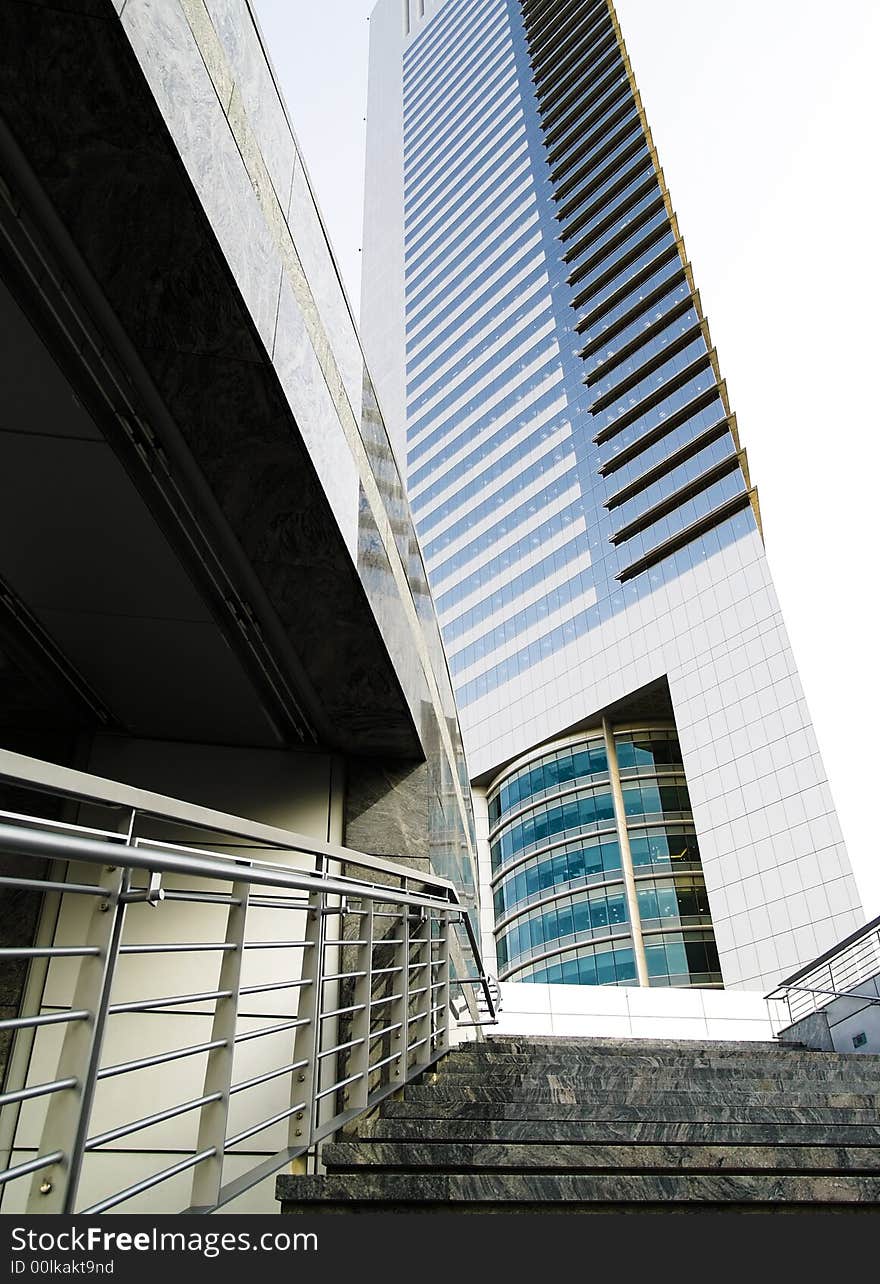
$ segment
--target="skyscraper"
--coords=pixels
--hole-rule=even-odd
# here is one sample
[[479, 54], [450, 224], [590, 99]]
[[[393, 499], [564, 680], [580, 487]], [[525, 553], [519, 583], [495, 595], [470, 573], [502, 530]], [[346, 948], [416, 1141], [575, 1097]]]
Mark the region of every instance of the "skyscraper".
[[457, 693], [479, 822], [485, 945], [503, 980], [760, 988], [828, 946], [860, 923], [859, 900], [763, 550], [757, 495], [615, 13], [609, 0], [381, 0], [372, 16], [362, 326], [367, 354], [407, 485]]

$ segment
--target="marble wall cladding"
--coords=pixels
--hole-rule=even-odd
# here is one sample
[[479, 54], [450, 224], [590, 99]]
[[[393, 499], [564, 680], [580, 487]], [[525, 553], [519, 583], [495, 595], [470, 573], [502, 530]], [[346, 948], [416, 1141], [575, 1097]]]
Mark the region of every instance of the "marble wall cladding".
[[428, 835], [430, 803], [430, 785], [428, 764], [357, 758], [348, 758], [346, 765], [346, 790], [344, 818], [347, 845], [373, 855], [391, 858], [420, 869], [431, 868]]
[[356, 331], [302, 161], [298, 159], [294, 175], [288, 218], [290, 232], [331, 346], [356, 422], [360, 422], [364, 364]]
[[162, 0], [128, 0], [122, 15], [122, 23], [208, 217], [264, 343], [270, 351], [273, 344], [281, 274], [281, 257], [248, 177], [211, 80], [181, 7]]
[[195, 25], [200, 7], [206, 11], [219, 39], [241, 97], [245, 112], [256, 137], [278, 199], [283, 209], [287, 207], [295, 160], [296, 150], [289, 123], [246, 0], [181, 0], [190, 22]]
[[[347, 431], [360, 431], [389, 526], [401, 558], [421, 628], [419, 651], [425, 648], [446, 723], [455, 719], [454, 701], [409, 511], [369, 377], [365, 372], [358, 339], [302, 161], [296, 158], [286, 227], [282, 227], [271, 203], [269, 221], [282, 240], [289, 236], [292, 252], [284, 250], [285, 274], [302, 270], [310, 297], [306, 300], [300, 280], [291, 283], [296, 304], [283, 287], [272, 351], [274, 363], [290, 389], [303, 369], [299, 366], [303, 328], [310, 331], [312, 346], [335, 398], [334, 373], [338, 371], [349, 406], [335, 405], [343, 421], [350, 409], [354, 421]], [[210, 69], [221, 103], [229, 96], [228, 118], [253, 184], [263, 162], [271, 169], [264, 140], [267, 136], [260, 105], [267, 101], [266, 78], [272, 79], [267, 65], [257, 71], [259, 38], [239, 0], [180, 0], [197, 44]], [[412, 626], [400, 609], [401, 584], [375, 572], [383, 522], [375, 515], [358, 563], [368, 593], [380, 582], [386, 591], [378, 614], [382, 631], [393, 654], [412, 674]], [[337, 500], [344, 491], [344, 507], [336, 511], [348, 545], [351, 549], [350, 466], [344, 463], [339, 431], [331, 431], [332, 444], [328, 452], [325, 442], [315, 460], [324, 479], [327, 462], [338, 464], [331, 494]], [[418, 674], [411, 683], [403, 677], [411, 708], [421, 702], [423, 682]], [[263, 155], [251, 158], [252, 134]], [[309, 393], [326, 400], [312, 381]], [[373, 503], [368, 486], [364, 494], [367, 508]], [[467, 771], [460, 765], [455, 774], [464, 780]], [[211, 19], [211, 32], [205, 30], [205, 15]], [[306, 314], [296, 318], [297, 303]], [[224, 57], [213, 47], [218, 40]], [[450, 750], [460, 754], [460, 742]], [[172, 8], [178, 0], [164, 0]], [[292, 340], [295, 352], [286, 351]]]
[[282, 284], [278, 310], [274, 360], [274, 365], [316, 469], [336, 515], [345, 541], [353, 560], [357, 558], [358, 536], [359, 485], [358, 471], [341, 426], [300, 309], [289, 283], [285, 280]]

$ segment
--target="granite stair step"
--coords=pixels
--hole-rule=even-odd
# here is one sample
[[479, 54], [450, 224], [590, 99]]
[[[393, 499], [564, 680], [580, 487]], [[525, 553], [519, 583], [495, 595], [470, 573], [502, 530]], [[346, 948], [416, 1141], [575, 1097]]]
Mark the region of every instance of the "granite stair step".
[[367, 1166], [388, 1171], [460, 1173], [498, 1171], [628, 1172], [633, 1173], [689, 1171], [703, 1173], [727, 1172], [742, 1173], [773, 1171], [782, 1174], [830, 1173], [863, 1173], [880, 1177], [880, 1149], [870, 1145], [860, 1147], [775, 1145], [761, 1146], [664, 1144], [514, 1144], [448, 1143], [424, 1140], [420, 1142], [348, 1141], [325, 1145], [321, 1159], [329, 1172], [356, 1172]]
[[639, 1120], [617, 1120], [425, 1119], [376, 1117], [355, 1121], [357, 1139], [409, 1142], [475, 1142], [625, 1144], [698, 1144], [756, 1146], [791, 1144], [795, 1145], [880, 1146], [880, 1122], [857, 1124], [837, 1124], [831, 1129], [825, 1123], [802, 1123], [684, 1122], [662, 1122]]
[[679, 1089], [659, 1088], [655, 1091], [648, 1085], [610, 1089], [594, 1081], [555, 1081], [551, 1079], [499, 1084], [469, 1082], [459, 1085], [442, 1081], [408, 1085], [404, 1091], [404, 1101], [410, 1103], [496, 1103], [550, 1103], [577, 1104], [603, 1101], [609, 1104], [674, 1104], [679, 1101], [716, 1101], [720, 1103], [753, 1103], [758, 1095], [769, 1105], [787, 1104], [877, 1111], [880, 1100], [877, 1093], [844, 1092], [794, 1084], [779, 1090], [762, 1089], [751, 1091], [747, 1088], [706, 1084], [682, 1085]]
[[[560, 1036], [544, 1037], [490, 1035], [485, 1041], [479, 1044], [471, 1042], [460, 1045], [450, 1055], [490, 1052], [512, 1053], [536, 1057], [548, 1052], [562, 1057], [580, 1051], [596, 1055], [611, 1054], [621, 1055], [644, 1054], [672, 1055], [679, 1053], [722, 1052], [726, 1055], [754, 1055], [789, 1056], [792, 1050], [807, 1052], [804, 1044], [771, 1040], [724, 1040], [658, 1039], [640, 1038], [636, 1040], [598, 1037], [582, 1038]], [[820, 1056], [858, 1056], [858, 1054], [816, 1053]]]
[[880, 1198], [880, 1177], [857, 1175], [697, 1174], [413, 1174], [377, 1172], [301, 1176], [284, 1175], [276, 1182], [283, 1213], [296, 1215], [325, 1213], [386, 1212], [574, 1213], [631, 1209], [669, 1211], [672, 1204], [733, 1209], [758, 1205], [778, 1211], [783, 1207], [852, 1207], [875, 1212]]
[[388, 1101], [383, 1105], [383, 1115], [388, 1118], [431, 1119], [606, 1120], [641, 1120], [659, 1122], [700, 1122], [787, 1123], [878, 1124], [878, 1110], [856, 1110], [840, 1106], [819, 1106], [722, 1103], [706, 1098], [696, 1100], [683, 1093], [675, 1102], [611, 1103], [601, 1095], [592, 1101], [573, 1104], [555, 1102], [521, 1101]]
[[630, 1056], [606, 1054], [595, 1056], [585, 1053], [565, 1057], [549, 1053], [530, 1057], [523, 1054], [461, 1054], [455, 1051], [440, 1063], [444, 1073], [467, 1075], [502, 1072], [511, 1073], [525, 1069], [545, 1071], [566, 1068], [610, 1073], [626, 1069], [638, 1069], [646, 1072], [665, 1071], [672, 1073], [687, 1069], [709, 1072], [790, 1074], [800, 1072], [830, 1075], [876, 1077], [878, 1073], [871, 1057], [867, 1056], [793, 1052], [786, 1057], [742, 1056], [732, 1057], [702, 1053], [690, 1056], [680, 1053], [664, 1057], [657, 1054], [635, 1053]]
[[510, 1213], [569, 1213], [725, 1211], [879, 1211], [880, 1203], [880, 1083], [877, 1058], [811, 1052], [793, 1044], [500, 1038], [456, 1049], [369, 1114], [357, 1118], [321, 1149], [322, 1175], [279, 1177], [276, 1190], [284, 1213], [421, 1212]]
[[[551, 1068], [536, 1067], [514, 1071], [489, 1070], [479, 1074], [478, 1081], [484, 1087], [536, 1087], [542, 1083], [587, 1090], [617, 1090], [641, 1087], [658, 1091], [673, 1091], [681, 1088], [684, 1076], [681, 1070], [652, 1070], [642, 1067], [606, 1069], [602, 1068], [556, 1066]], [[878, 1094], [880, 1081], [876, 1072], [857, 1075], [805, 1070], [787, 1074], [780, 1070], [770, 1073], [755, 1069], [750, 1071], [744, 1070], [701, 1070], [699, 1075], [700, 1090], [786, 1092], [797, 1090]], [[425, 1084], [456, 1090], [474, 1081], [475, 1075], [443, 1068], [424, 1080]]]

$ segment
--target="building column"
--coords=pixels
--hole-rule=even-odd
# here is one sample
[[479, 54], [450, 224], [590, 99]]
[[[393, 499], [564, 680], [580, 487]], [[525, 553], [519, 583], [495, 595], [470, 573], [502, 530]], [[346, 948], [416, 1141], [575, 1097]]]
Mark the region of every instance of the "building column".
[[634, 955], [639, 986], [646, 988], [650, 985], [636, 891], [635, 879], [616, 749], [612, 726], [604, 717], [602, 723], [621, 858], [629, 916]]

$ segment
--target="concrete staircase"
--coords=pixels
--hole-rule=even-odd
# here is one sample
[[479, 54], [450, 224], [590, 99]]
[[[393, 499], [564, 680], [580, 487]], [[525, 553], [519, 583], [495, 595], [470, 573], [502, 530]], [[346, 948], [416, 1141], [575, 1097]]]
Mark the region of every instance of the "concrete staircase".
[[284, 1213], [392, 1212], [545, 1213], [720, 1211], [880, 1211], [880, 1061], [874, 1057], [818, 1052], [772, 1043], [717, 1043], [507, 1038], [459, 1047], [396, 1099], [387, 1099], [375, 1115], [358, 1120], [354, 1134], [323, 1147], [324, 1176], [280, 1176], [277, 1193]]

